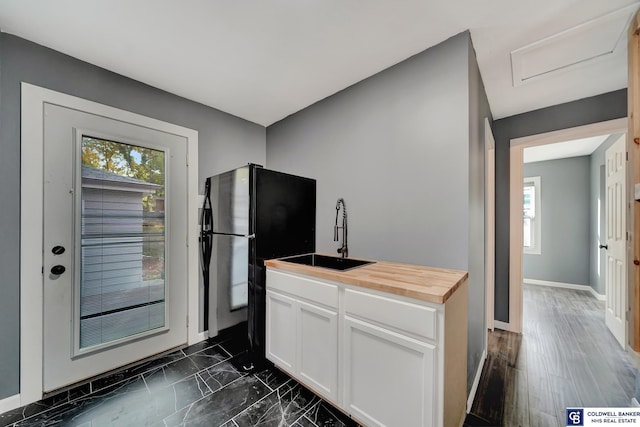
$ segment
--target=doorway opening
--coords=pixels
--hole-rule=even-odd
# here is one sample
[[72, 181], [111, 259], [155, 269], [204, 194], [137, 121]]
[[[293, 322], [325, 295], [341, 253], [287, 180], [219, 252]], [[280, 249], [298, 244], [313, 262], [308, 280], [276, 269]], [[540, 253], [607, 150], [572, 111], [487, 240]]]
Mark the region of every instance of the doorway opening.
[[[591, 138], [604, 135], [623, 134], [627, 133], [627, 118], [615, 120], [515, 139], [511, 141], [510, 152], [510, 236], [509, 319], [508, 323], [500, 323], [500, 328], [522, 334], [523, 326], [523, 279], [528, 279], [524, 273], [524, 225], [523, 208], [525, 175], [524, 170], [524, 160], [525, 150], [530, 148], [547, 146], [566, 141]], [[623, 282], [623, 294], [627, 296], [629, 283], [628, 268], [624, 268]], [[625, 251], [623, 258], [630, 266], [630, 246]], [[629, 195], [629, 185], [622, 189], [622, 195], [628, 199]], [[627, 224], [631, 224], [628, 206], [624, 213]], [[542, 179], [540, 192], [545, 193], [545, 184]], [[625, 169], [624, 175], [629, 175], [625, 160], [622, 165]], [[544, 216], [541, 224], [544, 228]], [[529, 255], [536, 258], [541, 255]], [[556, 280], [557, 283], [563, 283], [562, 280]], [[589, 281], [585, 285], [592, 285]]]

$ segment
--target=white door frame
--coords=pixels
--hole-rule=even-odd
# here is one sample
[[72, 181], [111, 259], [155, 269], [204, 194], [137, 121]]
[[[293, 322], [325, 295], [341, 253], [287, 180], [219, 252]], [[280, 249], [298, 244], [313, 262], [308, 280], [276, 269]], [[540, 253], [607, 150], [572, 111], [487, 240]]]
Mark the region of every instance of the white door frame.
[[[522, 333], [522, 308], [523, 300], [522, 291], [523, 269], [523, 226], [522, 222], [523, 176], [523, 156], [524, 148], [607, 134], [628, 132], [627, 123], [627, 117], [618, 119], [544, 133], [514, 139], [510, 139], [510, 230], [509, 287], [509, 323], [502, 323], [510, 332]], [[629, 151], [629, 143], [627, 137], [627, 151]], [[627, 175], [629, 172], [629, 166], [627, 162]], [[628, 230], [630, 221], [628, 218], [627, 225]], [[629, 193], [627, 188], [627, 198]]]
[[188, 318], [187, 323], [189, 344], [201, 341], [206, 336], [198, 331], [198, 261], [198, 193], [198, 135], [197, 131], [94, 102], [46, 89], [23, 82], [21, 88], [21, 204], [20, 253], [20, 406], [42, 399], [43, 390], [43, 264], [43, 186], [44, 103], [50, 103], [177, 135], [187, 139], [187, 181], [188, 185], [187, 206], [187, 229], [184, 236], [188, 243], [187, 266]]
[[494, 325], [495, 273], [495, 140], [488, 119], [485, 117], [485, 136], [486, 158], [486, 247], [485, 255], [486, 291], [487, 329], [494, 331]]

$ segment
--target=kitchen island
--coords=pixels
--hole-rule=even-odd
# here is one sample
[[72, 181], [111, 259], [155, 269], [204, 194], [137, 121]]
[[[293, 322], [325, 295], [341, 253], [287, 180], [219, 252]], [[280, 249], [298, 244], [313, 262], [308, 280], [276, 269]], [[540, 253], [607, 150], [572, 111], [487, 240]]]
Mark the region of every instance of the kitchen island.
[[347, 414], [366, 426], [460, 426], [466, 413], [467, 331], [467, 272], [381, 261], [345, 271], [298, 264], [281, 259], [266, 261], [267, 275], [266, 358]]

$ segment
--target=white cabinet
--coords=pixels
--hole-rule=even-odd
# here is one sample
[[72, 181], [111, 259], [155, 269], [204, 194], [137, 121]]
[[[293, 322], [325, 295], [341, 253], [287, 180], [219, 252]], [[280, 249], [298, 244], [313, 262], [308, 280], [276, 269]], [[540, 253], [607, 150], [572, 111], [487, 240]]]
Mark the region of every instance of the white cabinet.
[[437, 384], [436, 369], [436, 345], [424, 343], [369, 323], [345, 316], [344, 379], [344, 404], [346, 411], [369, 426], [431, 426], [436, 425], [434, 394], [433, 386]]
[[331, 399], [337, 399], [338, 381], [338, 354], [337, 350], [338, 334], [337, 311], [329, 310], [301, 301], [298, 304], [297, 319], [298, 330], [297, 339], [297, 348], [298, 358], [297, 373], [303, 382], [321, 394]]
[[337, 311], [338, 301], [338, 289], [336, 285], [274, 271], [267, 271], [266, 358], [327, 399], [335, 402], [338, 398], [338, 315]]
[[284, 369], [293, 372], [296, 361], [296, 349], [295, 336], [296, 332], [295, 317], [295, 307], [296, 301], [283, 295], [267, 290], [266, 307], [266, 336], [269, 337], [266, 341], [266, 352], [267, 358]]
[[352, 417], [367, 426], [412, 426], [421, 427], [461, 425], [466, 413], [466, 326], [467, 286], [466, 280], [444, 304], [435, 304], [391, 294], [289, 272], [267, 268], [267, 358]]
[[[438, 413], [435, 409], [439, 381], [437, 375], [437, 336], [438, 317], [443, 310], [401, 300], [392, 296], [378, 295], [362, 290], [344, 289], [344, 336], [343, 365], [345, 369], [343, 381], [344, 393], [344, 408], [369, 426], [438, 426]], [[400, 404], [389, 404], [396, 401]]]

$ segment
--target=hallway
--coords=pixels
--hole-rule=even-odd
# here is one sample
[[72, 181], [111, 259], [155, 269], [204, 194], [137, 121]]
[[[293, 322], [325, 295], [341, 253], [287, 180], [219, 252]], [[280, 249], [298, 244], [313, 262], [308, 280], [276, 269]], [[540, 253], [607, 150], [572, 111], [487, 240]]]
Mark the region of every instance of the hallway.
[[565, 426], [565, 407], [629, 407], [634, 391], [635, 374], [628, 356], [604, 325], [604, 304], [585, 291], [530, 285], [525, 285], [523, 289], [524, 295], [523, 335], [497, 330], [489, 333], [488, 354], [467, 425], [540, 426]]

